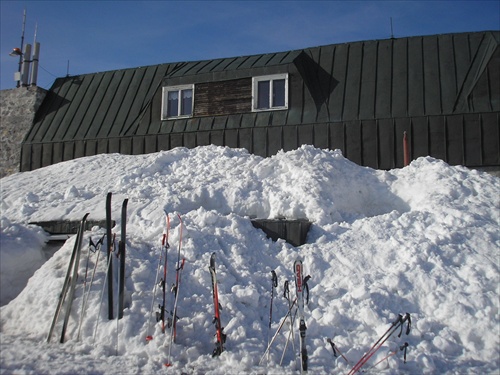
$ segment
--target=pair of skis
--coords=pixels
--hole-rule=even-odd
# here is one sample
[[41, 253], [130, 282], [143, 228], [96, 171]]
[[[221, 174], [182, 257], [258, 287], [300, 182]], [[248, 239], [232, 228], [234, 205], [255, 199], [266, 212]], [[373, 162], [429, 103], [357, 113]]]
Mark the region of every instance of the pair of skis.
[[[112, 231], [112, 226], [113, 224], [111, 208], [112, 193], [108, 192], [106, 200], [106, 228], [107, 250], [108, 271], [107, 272], [108, 298], [108, 320], [114, 320], [114, 311], [113, 305], [114, 298], [113, 283], [113, 262], [114, 244], [115, 240]], [[128, 199], [125, 199], [122, 204], [121, 217], [121, 233], [119, 243], [117, 256], [119, 260], [118, 291], [118, 309], [117, 314], [119, 320], [123, 317], [124, 301], [125, 262], [126, 250], [126, 229], [127, 211]]]
[[[111, 208], [112, 193], [108, 192], [106, 199], [106, 251], [107, 259], [106, 272], [99, 304], [99, 312], [102, 305], [104, 295], [104, 291], [107, 283], [108, 297], [108, 319], [113, 320], [115, 315], [114, 312], [114, 288], [113, 265], [113, 258], [115, 246], [116, 235], [112, 233], [112, 228], [113, 224]], [[128, 199], [125, 199], [122, 204], [121, 215], [121, 231], [120, 238], [116, 255], [119, 260], [118, 288], [117, 309], [116, 317], [117, 321], [117, 349], [118, 347], [118, 320], [123, 317], [125, 294], [125, 269], [126, 247], [126, 233], [127, 211]], [[95, 342], [99, 323], [100, 315], [99, 313], [94, 330], [94, 340]]]
[[[182, 272], [184, 268], [185, 258], [181, 258], [181, 252], [183, 233], [183, 222], [180, 215], [177, 214], [180, 224], [178, 247], [176, 269], [176, 277], [175, 284], [173, 284], [171, 290], [174, 294], [173, 310], [171, 311], [172, 319], [166, 315], [171, 313], [166, 309], [166, 284], [168, 260], [168, 250], [170, 247], [169, 241], [170, 225], [170, 219], [169, 214], [165, 211], [165, 231], [162, 237], [162, 244], [157, 269], [151, 306], [150, 315], [153, 315], [154, 306], [159, 285], [162, 290], [162, 295], [161, 304], [158, 305], [159, 310], [156, 314], [156, 321], [161, 323], [161, 331], [165, 334], [166, 328], [170, 328], [168, 356], [165, 366], [171, 366], [171, 348], [176, 339], [177, 333], [177, 314], [179, 294]], [[146, 336], [146, 341], [152, 341], [154, 336], [150, 333], [151, 323], [151, 317], [149, 318]], [[160, 271], [163, 266], [163, 277], [158, 282]]]
[[297, 259], [294, 263], [294, 272], [296, 289], [298, 313], [299, 324], [300, 346], [300, 351], [301, 373], [303, 374], [307, 373], [308, 363], [308, 357], [307, 350], [305, 342], [307, 328], [305, 323], [304, 312], [304, 292], [307, 287], [307, 280], [309, 277], [304, 278], [303, 273], [303, 264], [301, 259]]
[[61, 334], [60, 341], [63, 344], [65, 340], [65, 335], [69, 319], [78, 277], [78, 271], [80, 260], [83, 236], [85, 229], [85, 224], [89, 213], [86, 213], [80, 222], [79, 228], [77, 232], [77, 235], [65, 278], [62, 290], [59, 296], [57, 305], [46, 342], [50, 342], [54, 330], [56, 325], [66, 297], [68, 301], [67, 302]]
[[[290, 318], [290, 323], [291, 327], [289, 335], [281, 360], [282, 361], [291, 336], [293, 338], [293, 324], [296, 314], [299, 320], [300, 352], [299, 354], [301, 363], [300, 368], [302, 374], [307, 374], [308, 358], [307, 349], [305, 344], [306, 332], [307, 327], [306, 327], [304, 315], [304, 294], [307, 294], [307, 303], [308, 301], [308, 289], [307, 282], [310, 278], [310, 276], [303, 277], [303, 264], [301, 259], [296, 259], [293, 266], [296, 290], [296, 298], [292, 301], [289, 295], [288, 281], [285, 282], [284, 291], [284, 297], [289, 301], [289, 307], [287, 313], [281, 322], [275, 334], [269, 342], [266, 350], [261, 358], [259, 364], [261, 364], [268, 353], [272, 345], [288, 318]], [[276, 284], [276, 280], [274, 270], [272, 276], [272, 285], [273, 289], [271, 295], [273, 298], [273, 291]], [[297, 305], [295, 315], [292, 312], [296, 304]], [[271, 318], [272, 307], [271, 307], [270, 314], [270, 320]], [[272, 298], [271, 300], [271, 306], [272, 306]]]

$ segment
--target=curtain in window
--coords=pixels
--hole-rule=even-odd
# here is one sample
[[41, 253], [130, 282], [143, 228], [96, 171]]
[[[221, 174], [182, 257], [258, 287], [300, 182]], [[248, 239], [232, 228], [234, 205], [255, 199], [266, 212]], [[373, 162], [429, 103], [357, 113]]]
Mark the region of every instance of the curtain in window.
[[193, 100], [192, 96], [192, 91], [191, 89], [181, 90], [182, 99], [181, 108], [181, 115], [191, 115], [192, 109], [192, 100]]
[[171, 117], [178, 116], [179, 95], [177, 91], [169, 91], [168, 94], [168, 112], [167, 110], [168, 117]]

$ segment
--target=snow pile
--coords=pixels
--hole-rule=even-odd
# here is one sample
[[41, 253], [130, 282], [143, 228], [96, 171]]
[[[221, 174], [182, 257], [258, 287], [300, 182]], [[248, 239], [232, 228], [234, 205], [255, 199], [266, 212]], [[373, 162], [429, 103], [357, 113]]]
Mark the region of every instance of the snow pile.
[[0, 239], [0, 306], [4, 305], [18, 295], [26, 285], [27, 281], [33, 274], [46, 260], [42, 248], [48, 239], [45, 233], [41, 228], [17, 223], [12, 223], [8, 218], [1, 216], [0, 221], [1, 234]]
[[[44, 240], [38, 228], [26, 226], [26, 222], [63, 219], [78, 220], [88, 211], [92, 220], [104, 219], [106, 192], [113, 192], [114, 231], [119, 235], [121, 202], [128, 197], [126, 303], [123, 320], [107, 321], [106, 303], [99, 304], [105, 276], [105, 261], [99, 260], [82, 325], [80, 340], [76, 341], [83, 297], [83, 282], [88, 258], [89, 270], [93, 269], [99, 253], [88, 253], [89, 240], [97, 241], [105, 231], [96, 227], [85, 233], [79, 280], [65, 342], [59, 345], [59, 325], [50, 344], [45, 342], [76, 237], [72, 237], [42, 266], [30, 264], [36, 271], [18, 296], [1, 309], [1, 371], [32, 373], [151, 373], [162, 370], [168, 373], [256, 373], [279, 374], [297, 373], [297, 326], [294, 342], [286, 343], [290, 328], [286, 323], [270, 349], [270, 357], [258, 365], [270, 339], [288, 311], [288, 302], [283, 296], [283, 284], [288, 279], [294, 296], [292, 265], [297, 256], [303, 258], [305, 275], [310, 275], [310, 301], [305, 310], [310, 373], [346, 373], [389, 327], [399, 313], [411, 313], [413, 326], [410, 335], [392, 336], [363, 368], [367, 369], [395, 349], [397, 353], [378, 364], [374, 371], [386, 373], [497, 373], [500, 366], [499, 349], [499, 178], [428, 158], [420, 158], [404, 169], [380, 171], [358, 166], [343, 157], [340, 151], [319, 150], [310, 146], [264, 159], [236, 149], [211, 146], [136, 156], [101, 155], [70, 161], [31, 172], [13, 175], [2, 179], [1, 253], [15, 254], [11, 232], [22, 231], [22, 238], [33, 237], [30, 253], [39, 254]], [[172, 346], [173, 366], [165, 369], [169, 340], [151, 315], [160, 301], [152, 298], [165, 218], [164, 210], [170, 213], [171, 223], [167, 286], [174, 282], [181, 225], [177, 213], [184, 220], [181, 254], [186, 260], [179, 297], [177, 342]], [[250, 218], [306, 218], [313, 222], [306, 244], [296, 249], [282, 240], [274, 242], [252, 226]], [[211, 358], [215, 337], [209, 263], [210, 254], [216, 252], [222, 324], [227, 335], [226, 351], [218, 358]], [[269, 325], [272, 269], [276, 271], [279, 282], [274, 301], [271, 331]], [[25, 266], [28, 248], [8, 264], [13, 267]], [[334, 356], [327, 339], [331, 339], [349, 361]], [[27, 275], [10, 274], [8, 282], [23, 283]], [[409, 345], [406, 364], [398, 348], [406, 341]], [[147, 344], [145, 338], [150, 332], [155, 338]], [[167, 309], [174, 301], [168, 292]], [[2, 265], [2, 291], [5, 284]]]

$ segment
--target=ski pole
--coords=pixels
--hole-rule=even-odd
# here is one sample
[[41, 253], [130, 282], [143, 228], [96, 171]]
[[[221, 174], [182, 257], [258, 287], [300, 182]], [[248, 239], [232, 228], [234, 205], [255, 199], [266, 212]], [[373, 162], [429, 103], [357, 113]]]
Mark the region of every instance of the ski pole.
[[[269, 317], [268, 336], [268, 343], [269, 345], [272, 320], [272, 312], [273, 304], [274, 290], [277, 286], [277, 277], [276, 273], [273, 269], [271, 272], [272, 276], [271, 278], [272, 284], [271, 293], [270, 312]], [[268, 351], [268, 362], [270, 353]]]
[[406, 363], [406, 350], [408, 346], [408, 343], [406, 342], [401, 346], [397, 349], [394, 350], [389, 352], [388, 354], [373, 365], [366, 370], [369, 370], [375, 368], [377, 365], [391, 357], [397, 354], [399, 348], [399, 350], [400, 351], [404, 351], [404, 363]]
[[[292, 344], [293, 352], [295, 352], [295, 342], [293, 326], [295, 319], [296, 314], [292, 317], [290, 314], [290, 329], [286, 344], [281, 358], [280, 364], [281, 366], [284, 356], [284, 355], [288, 345], [290, 337], [292, 338]], [[287, 279], [284, 283], [284, 290], [283, 295], [285, 299], [287, 299], [289, 306], [290, 309], [292, 301], [290, 300], [289, 293], [289, 282]]]
[[274, 341], [278, 335], [281, 330], [281, 329], [286, 321], [292, 310], [292, 309], [296, 302], [296, 300], [295, 298], [291, 307], [288, 311], [284, 318], [282, 320], [276, 332], [268, 345], [266, 350], [259, 362], [259, 366], [261, 364], [264, 358], [267, 354]]
[[292, 337], [292, 343], [293, 351], [295, 352], [294, 338], [293, 329], [293, 325], [297, 314], [297, 310], [296, 310], [293, 316], [293, 319], [291, 315], [290, 316], [291, 322], [290, 329], [285, 346], [283, 351], [282, 356], [280, 360], [280, 365], [281, 367], [284, 357], [285, 354], [291, 337]]
[[[97, 321], [96, 324], [93, 337], [93, 343], [95, 343], [96, 336], [99, 323], [100, 316], [100, 312], [102, 304], [104, 294], [104, 290], [107, 282], [110, 269], [112, 266], [112, 256], [109, 256], [108, 258], [106, 274], [105, 275], [105, 279], [103, 283], [103, 287], [101, 291], [101, 295], [99, 304]], [[113, 235], [113, 244], [115, 239]]]
[[328, 338], [327, 341], [331, 345], [333, 352], [334, 357], [337, 357], [337, 351], [345, 361], [349, 364], [349, 360], [347, 358], [340, 350], [332, 341], [332, 340]]
[[82, 326], [86, 310], [86, 308], [89, 296], [93, 283], [98, 263], [100, 257], [101, 249], [101, 245], [103, 241], [104, 236], [95, 244], [93, 243], [91, 238], [90, 240], [89, 249], [89, 254], [91, 246], [94, 246], [94, 252], [97, 252], [96, 260], [91, 278], [87, 292], [84, 288], [84, 298], [82, 303], [82, 307], [80, 317], [80, 322], [77, 337], [77, 341], [79, 340]]
[[406, 333], [408, 335], [410, 331], [411, 323], [410, 314], [406, 313], [405, 318], [400, 313], [397, 319], [393, 322], [391, 326], [377, 341], [370, 349], [369, 351], [365, 353], [349, 372], [348, 375], [351, 375], [357, 372], [375, 353], [385, 342], [397, 329], [401, 327], [401, 331], [398, 337], [400, 337], [402, 333], [402, 329], [405, 322], [408, 322]]

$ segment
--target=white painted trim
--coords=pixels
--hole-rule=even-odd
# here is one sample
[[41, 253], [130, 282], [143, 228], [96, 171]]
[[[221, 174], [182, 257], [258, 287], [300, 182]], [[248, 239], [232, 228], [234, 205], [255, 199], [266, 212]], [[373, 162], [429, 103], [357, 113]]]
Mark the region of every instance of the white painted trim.
[[[195, 91], [194, 84], [188, 84], [186, 85], [170, 86], [166, 86], [162, 88], [162, 97], [161, 116], [161, 120], [165, 120], [181, 118], [189, 118], [193, 116], [194, 106], [194, 97]], [[167, 109], [168, 107], [168, 92], [175, 91], [179, 91], [179, 104], [178, 113], [180, 113], [181, 98], [180, 91], [190, 89], [192, 90], [191, 115], [186, 115], [172, 116], [168, 117]]]
[[[275, 74], [271, 75], [259, 76], [252, 77], [252, 111], [254, 112], [279, 110], [288, 109], [288, 96], [289, 92], [288, 87], [288, 73], [283, 73], [281, 74]], [[256, 108], [258, 95], [257, 88], [258, 82], [263, 81], [270, 81], [270, 90], [272, 90], [272, 80], [280, 80], [285, 79], [285, 105], [277, 107], [272, 107], [272, 93], [270, 93], [269, 98], [269, 108], [261, 108], [263, 109]]]

